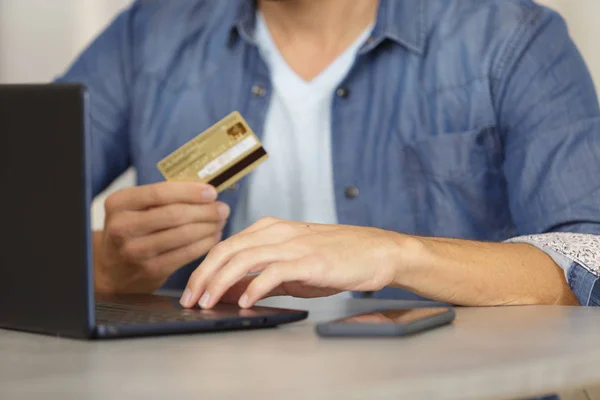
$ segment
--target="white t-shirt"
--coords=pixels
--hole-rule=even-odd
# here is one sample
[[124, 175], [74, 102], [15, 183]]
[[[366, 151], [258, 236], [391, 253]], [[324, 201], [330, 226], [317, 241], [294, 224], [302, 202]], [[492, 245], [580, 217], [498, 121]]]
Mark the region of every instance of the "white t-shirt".
[[265, 122], [262, 142], [270, 158], [249, 175], [249, 179], [232, 219], [232, 233], [237, 233], [263, 217], [270, 216], [296, 221], [330, 224], [337, 223], [332, 171], [331, 142], [331, 109], [333, 96], [338, 86], [350, 70], [359, 49], [371, 33], [372, 27], [368, 28], [346, 51], [310, 82], [305, 81], [291, 69], [282, 56], [270, 34], [264, 18], [258, 12], [255, 38], [262, 56], [270, 69], [273, 90]]

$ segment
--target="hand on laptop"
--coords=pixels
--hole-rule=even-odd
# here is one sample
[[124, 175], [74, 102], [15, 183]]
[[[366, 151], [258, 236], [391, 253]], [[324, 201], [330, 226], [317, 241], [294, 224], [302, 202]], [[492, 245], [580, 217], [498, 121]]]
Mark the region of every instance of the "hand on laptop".
[[324, 225], [286, 221], [266, 217], [245, 230], [215, 246], [190, 278], [180, 302], [184, 307], [192, 307], [198, 302], [202, 308], [212, 308], [218, 301], [237, 302], [243, 308], [251, 307], [259, 300], [268, 296], [287, 295], [297, 297], [324, 297], [343, 291], [377, 291], [387, 286], [406, 289], [433, 300], [460, 305], [477, 306], [550, 304], [575, 305], [579, 302], [568, 286], [562, 269], [544, 252], [531, 245], [523, 243], [490, 243], [448, 238], [413, 236], [375, 228], [343, 225]]
[[221, 240], [222, 231], [230, 212], [228, 205], [216, 201], [217, 193], [213, 187], [201, 183], [181, 182], [163, 182], [157, 184], [127, 188], [112, 195], [106, 200], [105, 230], [94, 234], [94, 257], [96, 290], [100, 292], [148, 292], [158, 289], [176, 269], [203, 256], [217, 243]]
[[[396, 274], [396, 264], [406, 258], [397, 249], [403, 235], [374, 228], [334, 225], [325, 225], [291, 222], [266, 217], [247, 229], [214, 247], [203, 262], [191, 276], [181, 300], [183, 306], [192, 308], [198, 301], [203, 308], [211, 308], [219, 301], [239, 301], [241, 307], [249, 307], [262, 298], [274, 295], [289, 295], [297, 297], [323, 297], [347, 290], [366, 291], [376, 291], [393, 282]], [[245, 275], [259, 271], [260, 275], [249, 277]]]

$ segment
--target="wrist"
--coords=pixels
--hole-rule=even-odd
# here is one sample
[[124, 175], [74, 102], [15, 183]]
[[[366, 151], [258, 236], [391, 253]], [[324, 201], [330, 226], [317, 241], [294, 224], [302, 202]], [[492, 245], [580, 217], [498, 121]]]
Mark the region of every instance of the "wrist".
[[426, 263], [425, 259], [428, 257], [428, 250], [425, 241], [418, 237], [394, 232], [389, 232], [391, 241], [388, 250], [388, 260], [390, 260], [391, 278], [388, 286], [404, 288], [411, 288], [411, 277], [414, 276], [414, 272], [419, 270], [422, 265]]

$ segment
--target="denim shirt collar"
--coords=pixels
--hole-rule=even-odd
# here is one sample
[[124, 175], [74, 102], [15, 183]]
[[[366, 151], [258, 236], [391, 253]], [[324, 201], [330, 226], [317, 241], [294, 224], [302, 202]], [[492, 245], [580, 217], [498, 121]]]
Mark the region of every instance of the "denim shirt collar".
[[[384, 40], [388, 39], [401, 45], [407, 49], [419, 55], [423, 55], [426, 43], [426, 28], [425, 5], [423, 0], [380, 0], [376, 22], [371, 39], [360, 52], [366, 52], [377, 46]], [[256, 0], [241, 0], [238, 5], [233, 27], [244, 40], [254, 44], [254, 33], [256, 6]]]

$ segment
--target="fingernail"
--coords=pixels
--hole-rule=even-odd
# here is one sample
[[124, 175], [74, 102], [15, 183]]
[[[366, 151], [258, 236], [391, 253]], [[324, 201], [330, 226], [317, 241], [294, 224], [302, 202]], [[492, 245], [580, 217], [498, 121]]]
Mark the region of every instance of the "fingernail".
[[246, 308], [249, 306], [248, 301], [248, 296], [247, 294], [243, 294], [240, 298], [238, 304], [241, 308]]
[[180, 300], [180, 304], [184, 306], [189, 306], [190, 301], [192, 296], [191, 290], [186, 288]]
[[223, 232], [221, 231], [219, 232], [215, 235], [215, 238], [218, 243], [219, 242], [221, 241], [223, 236]]
[[217, 209], [217, 211], [221, 219], [225, 219], [229, 216], [230, 210], [229, 206], [226, 204], [220, 204]]
[[208, 307], [209, 302], [210, 298], [210, 294], [209, 292], [205, 292], [201, 298], [199, 302], [200, 307], [204, 308]]
[[218, 226], [219, 230], [223, 230], [223, 229], [227, 223], [227, 220], [225, 219], [223, 220], [221, 220], [218, 224]]
[[205, 201], [212, 201], [216, 200], [217, 196], [217, 192], [216, 191], [213, 187], [211, 187], [204, 189], [202, 192], [202, 199]]

